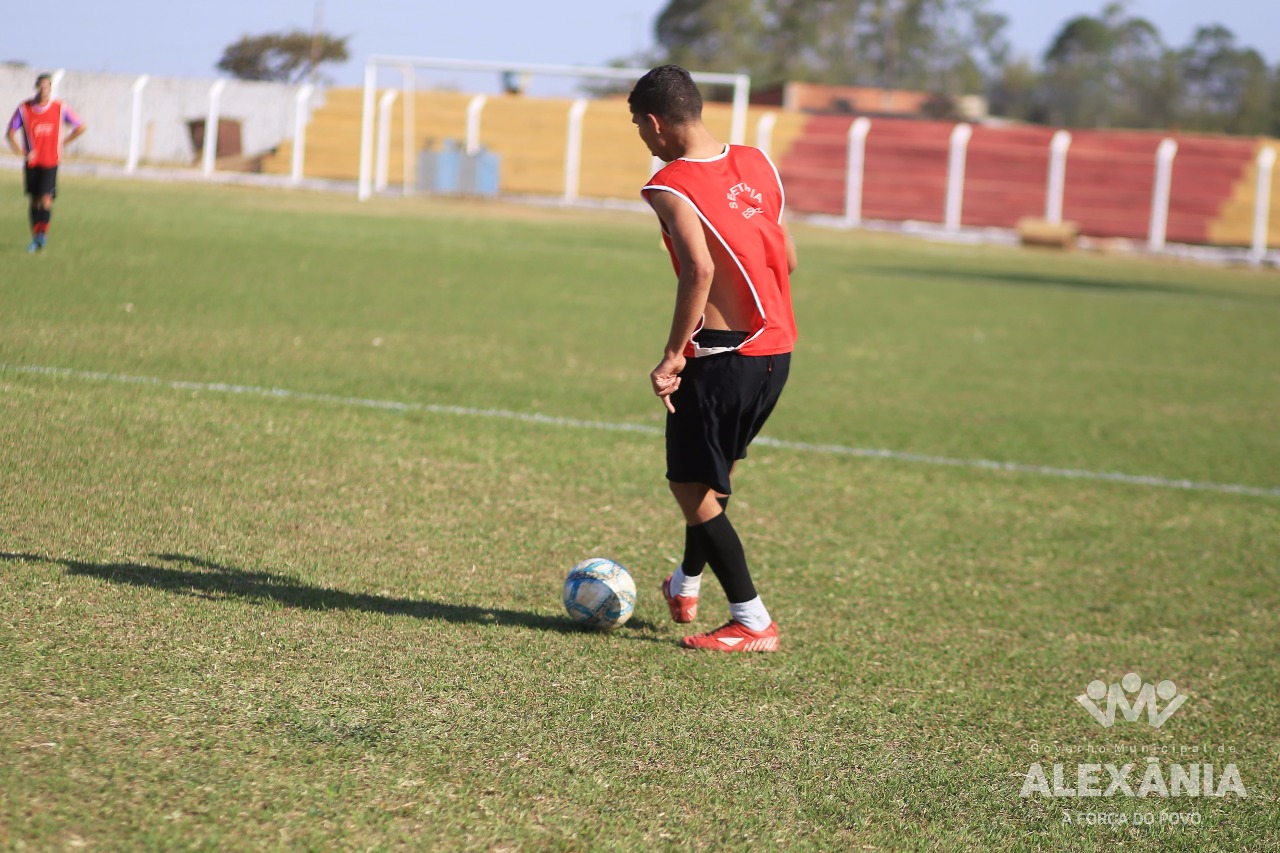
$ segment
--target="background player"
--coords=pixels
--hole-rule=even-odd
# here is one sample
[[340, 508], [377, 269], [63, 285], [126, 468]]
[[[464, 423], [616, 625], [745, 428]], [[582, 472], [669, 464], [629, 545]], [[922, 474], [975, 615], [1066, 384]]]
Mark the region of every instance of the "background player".
[[[51, 97], [53, 80], [49, 74], [39, 74], [35, 82], [36, 96], [18, 106], [9, 123], [7, 137], [10, 147], [17, 155], [25, 158], [24, 189], [30, 199], [29, 214], [32, 236], [28, 251], [38, 251], [45, 246], [56, 189], [56, 178], [63, 145], [70, 143], [85, 132], [86, 127], [69, 107]], [[70, 128], [70, 132], [63, 138], [63, 127]], [[24, 140], [19, 145], [19, 132]]]

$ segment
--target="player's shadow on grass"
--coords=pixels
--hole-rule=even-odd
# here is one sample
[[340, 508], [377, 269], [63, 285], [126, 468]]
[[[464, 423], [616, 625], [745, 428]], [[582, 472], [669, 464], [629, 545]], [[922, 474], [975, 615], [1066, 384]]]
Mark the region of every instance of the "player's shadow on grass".
[[866, 272], [875, 272], [899, 276], [956, 280], [968, 283], [1005, 285], [1094, 291], [1101, 293], [1147, 293], [1244, 302], [1273, 302], [1280, 300], [1280, 296], [1261, 293], [1248, 293], [1159, 282], [1124, 281], [1021, 271], [1000, 271], [928, 268], [896, 265], [873, 265], [862, 268]]
[[[309, 585], [292, 576], [259, 571], [247, 571], [193, 556], [178, 554], [152, 554], [148, 556], [183, 567], [155, 566], [131, 562], [98, 563], [32, 554], [0, 552], [0, 561], [42, 562], [62, 566], [68, 575], [93, 577], [110, 582], [164, 590], [169, 592], [214, 600], [234, 598], [256, 603], [273, 602], [289, 607], [310, 610], [351, 610], [457, 623], [505, 625], [568, 633], [582, 630], [566, 617], [545, 616], [526, 611], [453, 604], [424, 600], [355, 593]], [[632, 618], [624, 628], [653, 629], [652, 623]]]

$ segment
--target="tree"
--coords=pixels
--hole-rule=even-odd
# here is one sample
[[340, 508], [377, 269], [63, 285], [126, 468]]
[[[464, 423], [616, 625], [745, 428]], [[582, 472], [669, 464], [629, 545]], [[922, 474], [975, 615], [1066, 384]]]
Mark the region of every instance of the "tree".
[[1272, 76], [1271, 85], [1270, 109], [1271, 117], [1271, 124], [1268, 134], [1272, 136], [1280, 137], [1280, 65], [1277, 65]]
[[274, 33], [243, 37], [226, 48], [216, 67], [239, 79], [296, 83], [314, 75], [321, 64], [345, 62], [348, 58], [347, 42], [350, 36], [338, 38], [326, 33], [295, 30], [290, 32]]
[[1006, 22], [1002, 16], [985, 13], [983, 0], [822, 0], [811, 4], [817, 8], [814, 57], [820, 65], [814, 69], [820, 82], [853, 83], [891, 88], [913, 88], [954, 95], [983, 89], [984, 70], [994, 65], [990, 59], [1006, 50], [999, 35]]
[[1263, 134], [1271, 130], [1271, 83], [1265, 62], [1257, 52], [1251, 49], [1236, 47], [1234, 34], [1222, 25], [1198, 28], [1190, 45], [1178, 52], [1182, 75], [1186, 83], [1182, 112], [1185, 126], [1206, 130], [1222, 130], [1230, 133]]
[[1005, 63], [988, 88], [989, 110], [994, 115], [1042, 124], [1046, 118], [1038, 93], [1042, 77], [1027, 58], [1020, 58]]
[[655, 21], [655, 33], [658, 44], [666, 51], [667, 60], [695, 70], [756, 73], [769, 65], [765, 55], [771, 40], [767, 6], [772, 4], [751, 0], [671, 0]]
[[1173, 118], [1176, 106], [1176, 79], [1155, 25], [1144, 19], [1126, 16], [1125, 3], [1109, 3], [1099, 17], [1079, 16], [1067, 22], [1045, 55], [1042, 94], [1045, 112], [1052, 123], [1074, 126], [1123, 126], [1136, 127], [1168, 124]]
[[[1025, 59], [1013, 59], [1005, 35], [1008, 19], [987, 9], [988, 0], [669, 0], [656, 21], [657, 53], [645, 60], [678, 63], [695, 70], [750, 73], [757, 84], [787, 81], [918, 89], [940, 96], [985, 92], [994, 114], [1035, 122], [1080, 127], [1168, 128], [1178, 126], [1235, 133], [1280, 133], [1280, 68], [1271, 71], [1256, 51], [1237, 46], [1231, 33], [1221, 27], [1202, 27], [1188, 47], [1178, 50], [1167, 47], [1151, 21], [1128, 14], [1131, 0], [1108, 0], [1097, 16], [1082, 15], [1067, 21], [1048, 48], [1039, 67]], [[936, 97], [930, 108], [944, 112], [946, 98]]]
[[670, 0], [657, 19], [655, 36], [665, 60], [698, 70], [745, 72], [762, 81], [790, 80], [834, 84], [914, 88], [949, 94], [982, 90], [985, 76], [999, 66], [1008, 50], [1002, 34], [1006, 18], [985, 11], [986, 0]]

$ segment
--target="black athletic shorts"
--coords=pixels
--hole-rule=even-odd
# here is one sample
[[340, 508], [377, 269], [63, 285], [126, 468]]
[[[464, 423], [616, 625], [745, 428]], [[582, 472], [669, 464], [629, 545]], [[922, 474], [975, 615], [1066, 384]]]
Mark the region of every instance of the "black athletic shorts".
[[51, 167], [28, 166], [24, 166], [24, 192], [34, 198], [45, 195], [56, 196], [56, 186], [57, 166]]
[[[685, 369], [680, 375], [680, 388], [669, 397], [676, 411], [667, 415], [666, 431], [667, 479], [674, 482], [694, 482], [706, 485], [721, 494], [731, 494], [730, 471], [734, 461], [747, 457], [747, 447], [759, 432], [776, 405], [789, 373], [790, 353], [767, 356], [750, 356], [730, 352], [687, 359]], [[745, 341], [746, 333], [710, 330], [697, 333], [697, 342], [705, 347], [736, 346]]]

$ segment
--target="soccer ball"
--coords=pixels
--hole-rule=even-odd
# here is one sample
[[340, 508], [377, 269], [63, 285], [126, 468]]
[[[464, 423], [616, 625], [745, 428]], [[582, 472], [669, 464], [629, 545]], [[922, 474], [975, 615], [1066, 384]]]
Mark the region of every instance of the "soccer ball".
[[636, 588], [633, 578], [623, 566], [607, 558], [590, 558], [575, 565], [567, 575], [563, 589], [563, 603], [571, 619], [585, 628], [600, 630], [608, 630], [624, 624], [633, 614], [636, 602]]

